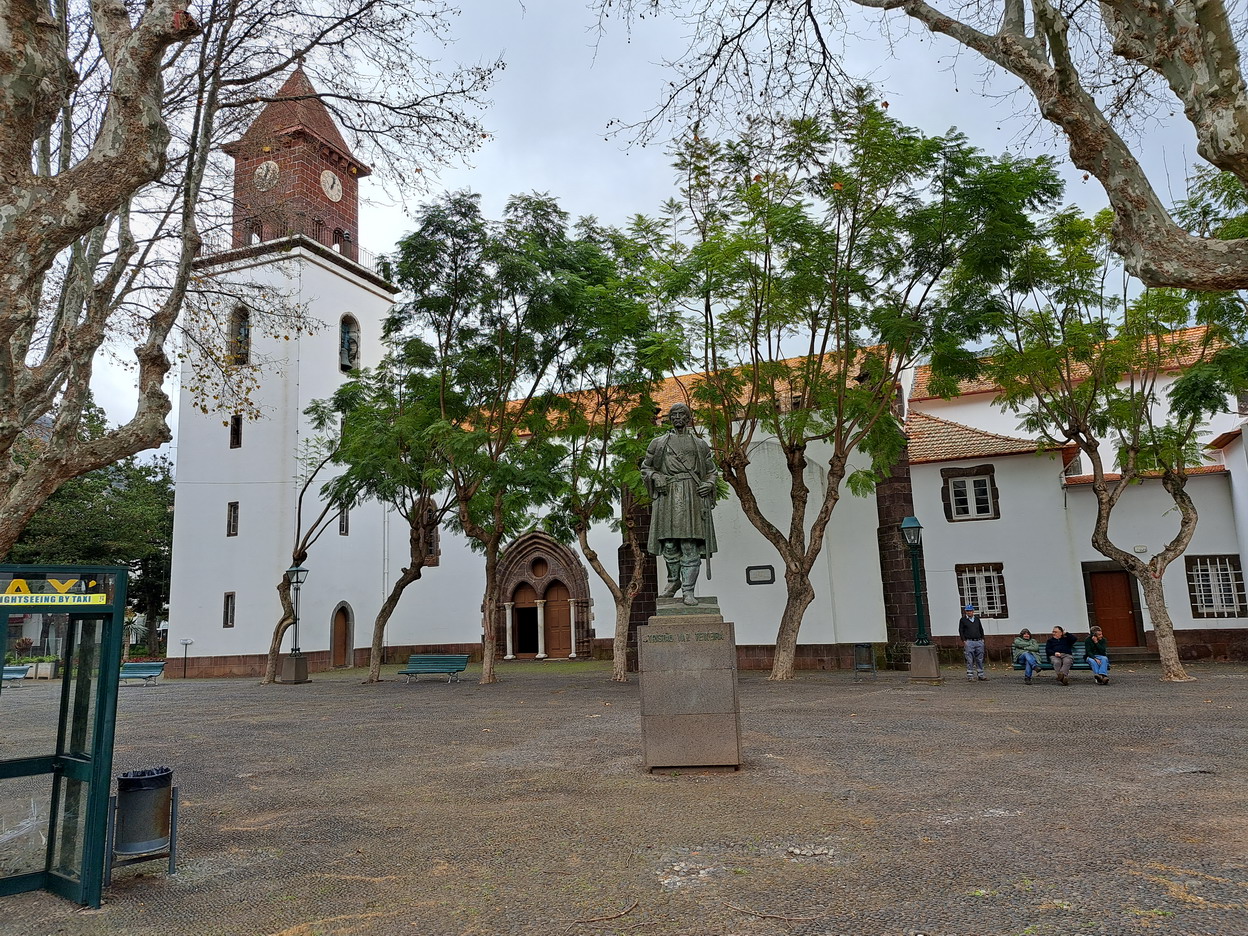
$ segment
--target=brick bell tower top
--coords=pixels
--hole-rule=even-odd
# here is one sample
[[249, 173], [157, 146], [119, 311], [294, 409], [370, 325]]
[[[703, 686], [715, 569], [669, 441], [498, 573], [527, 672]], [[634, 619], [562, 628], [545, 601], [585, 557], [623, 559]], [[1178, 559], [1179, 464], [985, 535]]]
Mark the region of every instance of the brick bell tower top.
[[357, 240], [358, 206], [358, 179], [371, 173], [371, 169], [353, 156], [335, 123], [303, 69], [299, 65], [241, 138], [222, 147], [235, 161], [232, 245], [236, 248], [301, 233], [354, 259]]

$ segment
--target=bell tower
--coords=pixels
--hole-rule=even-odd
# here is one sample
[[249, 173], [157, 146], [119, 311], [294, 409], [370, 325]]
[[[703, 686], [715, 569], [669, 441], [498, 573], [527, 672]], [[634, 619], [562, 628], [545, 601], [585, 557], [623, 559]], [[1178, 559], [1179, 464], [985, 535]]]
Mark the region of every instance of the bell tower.
[[354, 157], [302, 67], [298, 66], [241, 138], [223, 148], [235, 160], [232, 246], [238, 248], [300, 234], [355, 259], [358, 239], [358, 180], [372, 170]]

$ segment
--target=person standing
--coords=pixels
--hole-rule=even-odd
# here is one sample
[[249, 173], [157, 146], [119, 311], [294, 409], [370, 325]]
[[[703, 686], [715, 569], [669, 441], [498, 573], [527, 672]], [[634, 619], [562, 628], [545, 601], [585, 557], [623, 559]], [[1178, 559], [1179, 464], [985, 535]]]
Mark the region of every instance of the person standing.
[[987, 681], [984, 670], [985, 650], [985, 635], [981, 620], [972, 604], [966, 604], [959, 622], [959, 637], [962, 642], [966, 661], [968, 681]]
[[1040, 667], [1039, 658], [1040, 647], [1028, 628], [1023, 628], [1013, 642], [1012, 653], [1014, 663], [1023, 662], [1025, 677], [1025, 684], [1031, 685], [1033, 681], [1033, 672]]
[[1061, 626], [1055, 626], [1052, 631], [1052, 635], [1046, 642], [1046, 654], [1054, 669], [1058, 682], [1064, 686], [1069, 686], [1069, 674], [1073, 659], [1074, 636], [1069, 634]]
[[1094, 677], [1098, 684], [1105, 685], [1109, 683], [1108, 671], [1109, 667], [1109, 659], [1107, 653], [1107, 640], [1103, 637], [1102, 628], [1098, 626], [1092, 626], [1090, 633], [1084, 642], [1087, 660], [1092, 670]]

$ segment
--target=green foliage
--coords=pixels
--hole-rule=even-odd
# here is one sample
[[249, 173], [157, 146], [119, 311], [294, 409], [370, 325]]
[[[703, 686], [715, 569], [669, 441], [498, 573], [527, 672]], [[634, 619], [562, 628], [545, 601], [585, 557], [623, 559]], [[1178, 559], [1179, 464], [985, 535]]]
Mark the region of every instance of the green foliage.
[[[1002, 388], [997, 402], [1018, 414], [1023, 428], [1054, 444], [1076, 441], [1089, 454], [1108, 441], [1120, 470], [1133, 474], [1139, 471], [1182, 471], [1203, 461], [1198, 435], [1209, 417], [1227, 408], [1228, 396], [1248, 387], [1248, 358], [1241, 349], [1247, 318], [1243, 298], [1231, 293], [1201, 293], [1171, 289], [1131, 289], [1109, 249], [1110, 215], [1106, 211], [1090, 219], [1074, 209], [1065, 209], [1048, 220], [1042, 241], [1017, 254], [1003, 297], [1010, 310], [992, 346], [984, 369]], [[1175, 371], [1178, 375], [1164, 396], [1158, 387]]]
[[162, 615], [168, 596], [174, 501], [172, 465], [164, 456], [145, 462], [132, 457], [65, 482], [40, 508], [8, 553], [5, 561], [26, 564], [70, 564], [126, 566], [131, 571], [130, 601], [138, 611], [152, 615]]

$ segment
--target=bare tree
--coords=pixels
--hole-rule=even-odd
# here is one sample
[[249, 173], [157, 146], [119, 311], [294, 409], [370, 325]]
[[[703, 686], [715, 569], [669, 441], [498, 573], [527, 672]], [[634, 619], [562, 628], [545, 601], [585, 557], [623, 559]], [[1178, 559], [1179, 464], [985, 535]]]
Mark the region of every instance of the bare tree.
[[[1147, 284], [1209, 290], [1248, 288], [1248, 238], [1223, 239], [1192, 233], [1175, 220], [1142, 167], [1138, 150], [1146, 141], [1147, 122], [1160, 106], [1181, 108], [1196, 136], [1198, 153], [1207, 163], [1248, 185], [1248, 103], [1239, 38], [1245, 30], [1243, 3], [1203, 0], [1160, 3], [1118, 0], [1089, 4], [1074, 0], [1001, 0], [979, 3], [957, 0], [845, 0], [868, 10], [904, 15], [934, 33], [946, 35], [1022, 81], [1044, 117], [1066, 135], [1072, 162], [1102, 184], [1115, 214], [1113, 245], [1131, 272]], [[844, 40], [844, 3], [826, 0], [598, 0], [600, 17], [613, 13], [626, 19], [666, 12], [687, 24], [691, 39], [686, 55], [672, 64], [679, 75], [666, 101], [642, 128], [652, 133], [667, 119], [695, 120], [714, 111], [731, 114], [779, 105], [804, 111], [835, 94], [843, 79], [837, 44]]]
[[[419, 51], [447, 43], [452, 7], [438, 0], [206, 0], [191, 17], [185, 0], [152, 0], [128, 5], [92, 0], [10, 0], [0, 5], [0, 247], [0, 551], [6, 551], [35, 510], [64, 481], [168, 440], [167, 345], [183, 310], [224, 287], [199, 278], [193, 264], [212, 228], [231, 215], [227, 164], [218, 150], [272, 98], [283, 76], [301, 61], [358, 153], [397, 189], [411, 191], [437, 166], [460, 159], [487, 135], [473, 115], [500, 62], [443, 71], [438, 50]], [[107, 354], [114, 354], [136, 371], [136, 412], [126, 423], [88, 441], [80, 430], [92, 376]], [[42, 421], [51, 425], [40, 457], [20, 467], [13, 452], [16, 439]]]

